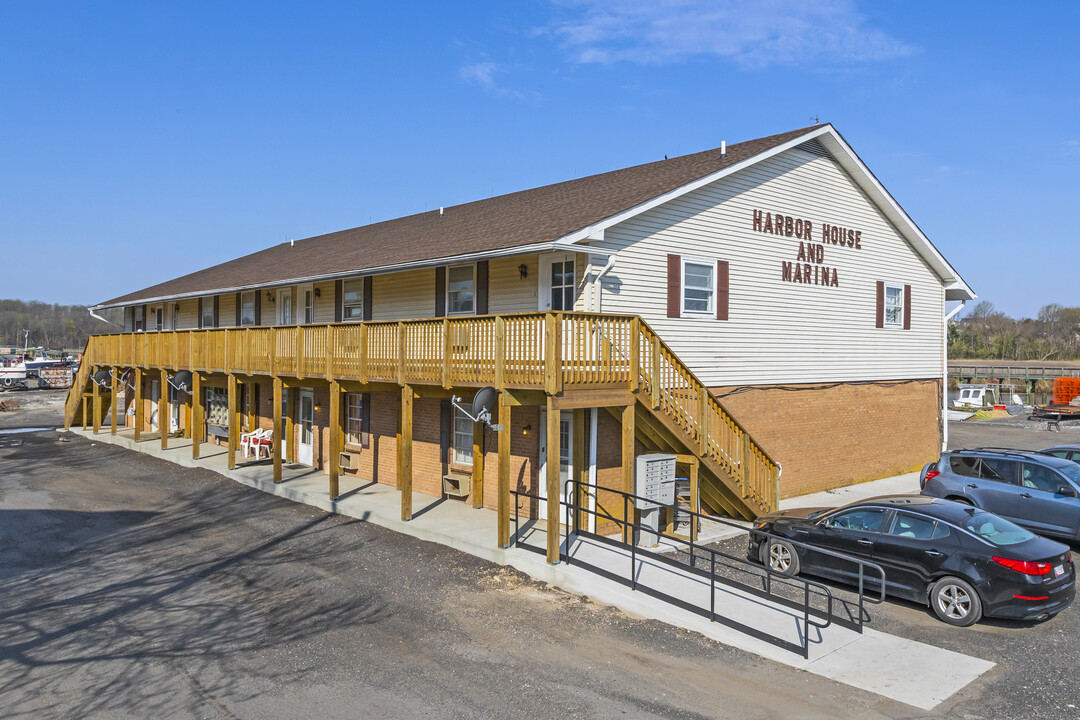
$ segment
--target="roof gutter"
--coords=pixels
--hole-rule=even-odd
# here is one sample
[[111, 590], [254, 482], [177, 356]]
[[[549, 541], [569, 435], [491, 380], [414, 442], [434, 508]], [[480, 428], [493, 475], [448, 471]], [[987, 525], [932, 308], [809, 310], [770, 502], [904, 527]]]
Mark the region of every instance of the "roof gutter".
[[122, 307], [133, 305], [172, 301], [299, 284], [348, 278], [365, 277], [393, 272], [430, 268], [453, 263], [463, 263], [478, 260], [552, 251], [564, 251], [568, 249], [565, 243], [546, 242], [527, 245], [396, 264], [310, 276], [299, 277], [260, 283], [141, 298], [136, 298], [122, 302], [106, 303], [91, 306], [90, 311]]
[[106, 324], [113, 325], [117, 327], [123, 327], [123, 323], [115, 323], [96, 313], [94, 309], [102, 309], [98, 306], [88, 308], [88, 311], [91, 316], [96, 319], [106, 323]]

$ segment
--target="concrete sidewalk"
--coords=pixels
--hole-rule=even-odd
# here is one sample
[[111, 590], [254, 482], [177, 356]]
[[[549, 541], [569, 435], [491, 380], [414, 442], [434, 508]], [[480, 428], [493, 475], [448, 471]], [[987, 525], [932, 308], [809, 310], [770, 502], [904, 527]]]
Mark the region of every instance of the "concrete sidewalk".
[[[926, 710], [934, 707], [991, 668], [993, 663], [868, 629], [861, 634], [833, 625], [811, 639], [809, 660], [757, 638], [645, 594], [572, 564], [549, 565], [542, 554], [519, 547], [497, 548], [497, 513], [462, 503], [413, 493], [414, 519], [404, 523], [400, 518], [400, 493], [392, 487], [343, 475], [338, 499], [328, 497], [328, 476], [309, 467], [285, 464], [282, 484], [273, 484], [271, 460], [245, 461], [238, 457], [238, 467], [228, 471], [225, 449], [204, 443], [200, 460], [191, 459], [190, 440], [170, 439], [170, 447], [162, 452], [156, 438], [135, 443], [132, 429], [120, 430], [117, 436], [72, 430], [93, 441], [114, 444], [164, 459], [179, 465], [208, 469], [245, 485], [294, 501], [369, 522], [424, 540], [439, 543], [501, 565], [510, 565], [536, 579], [572, 593], [584, 595], [601, 604], [615, 606], [633, 617], [654, 619], [700, 633], [716, 641]], [[731, 610], [751, 623], [781, 623], [764, 631], [794, 638], [807, 631], [792, 620], [790, 611], [758, 598], [743, 597], [723, 589]], [[642, 580], [671, 587], [673, 583], [686, 585], [687, 597], [701, 604], [701, 579], [642, 561], [636, 569]], [[629, 559], [624, 550], [575, 543], [570, 552], [590, 555], [590, 563], [625, 576]]]

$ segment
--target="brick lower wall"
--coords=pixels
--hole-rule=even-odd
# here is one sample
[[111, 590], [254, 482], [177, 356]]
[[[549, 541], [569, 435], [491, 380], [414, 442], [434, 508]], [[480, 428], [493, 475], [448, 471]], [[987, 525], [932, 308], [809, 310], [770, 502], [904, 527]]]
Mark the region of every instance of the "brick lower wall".
[[[785, 386], [804, 390], [754, 389], [720, 398], [721, 403], [783, 468], [780, 486], [782, 498], [859, 483], [918, 470], [926, 463], [939, 457], [941, 446], [940, 412], [941, 394], [940, 379], [891, 385], [845, 384], [819, 389], [814, 386]], [[720, 387], [712, 390], [719, 396], [736, 389]]]

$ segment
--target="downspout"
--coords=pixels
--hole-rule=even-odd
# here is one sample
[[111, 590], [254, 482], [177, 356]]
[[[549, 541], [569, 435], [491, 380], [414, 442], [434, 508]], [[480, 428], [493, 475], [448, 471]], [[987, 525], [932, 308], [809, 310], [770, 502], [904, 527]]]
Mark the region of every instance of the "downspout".
[[947, 414], [949, 405], [948, 398], [948, 324], [951, 319], [965, 307], [967, 300], [962, 300], [958, 306], [944, 316], [943, 327], [943, 372], [942, 379], [943, 383], [942, 392], [942, 446], [941, 451], [945, 453], [948, 443], [948, 421]]
[[602, 278], [612, 270], [615, 264], [617, 253], [612, 253], [608, 255], [607, 262], [600, 270], [592, 282], [592, 297], [591, 308], [592, 312], [598, 313], [602, 312], [602, 293], [601, 282]]
[[123, 327], [123, 323], [115, 323], [97, 314], [92, 308], [88, 308], [88, 312], [92, 317], [105, 323], [110, 325], [114, 325], [118, 327]]

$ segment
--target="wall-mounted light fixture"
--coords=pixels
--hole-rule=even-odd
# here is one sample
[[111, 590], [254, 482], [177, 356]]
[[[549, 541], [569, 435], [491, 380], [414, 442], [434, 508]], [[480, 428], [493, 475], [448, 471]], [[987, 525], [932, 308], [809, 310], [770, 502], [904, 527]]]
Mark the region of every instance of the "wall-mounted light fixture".
[[178, 313], [180, 310], [180, 305], [179, 303], [175, 303], [174, 306], [174, 312]]
[[527, 424], [523, 427], [522, 434], [524, 435], [528, 435], [532, 428], [531, 429], [531, 424]]
[[314, 296], [318, 299], [321, 295], [321, 289], [317, 287], [314, 290]]
[[314, 411], [316, 412], [320, 412], [321, 410], [321, 405], [317, 403], [314, 406]]
[[521, 263], [518, 267], [519, 274], [521, 279], [526, 279], [528, 275], [528, 268], [525, 263]]
[[267, 301], [272, 303], [275, 302], [275, 297], [274, 295], [271, 291], [267, 290], [266, 295]]

